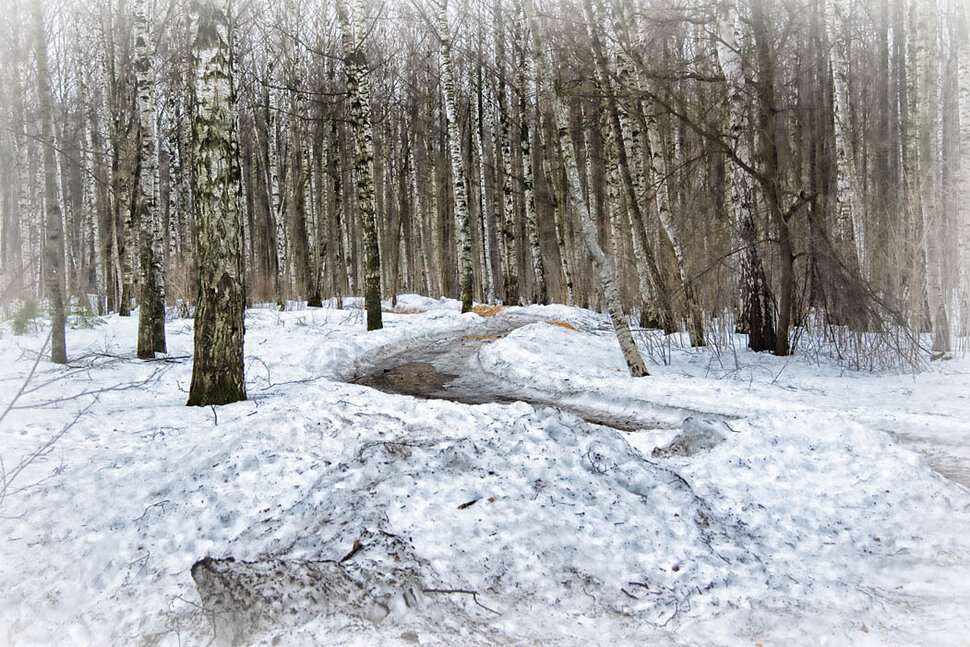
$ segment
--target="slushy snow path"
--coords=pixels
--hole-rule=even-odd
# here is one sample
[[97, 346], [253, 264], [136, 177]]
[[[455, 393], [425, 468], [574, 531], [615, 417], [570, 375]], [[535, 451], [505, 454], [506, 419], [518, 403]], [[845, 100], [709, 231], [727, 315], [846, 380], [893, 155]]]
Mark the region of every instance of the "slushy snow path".
[[[69, 368], [41, 361], [31, 387], [0, 425], [0, 456], [7, 471], [84, 412], [49, 451], [17, 475], [0, 507], [0, 645], [205, 645], [213, 638], [189, 569], [201, 557], [231, 557], [255, 574], [250, 589], [286, 605], [266, 605], [247, 631], [252, 644], [733, 645], [962, 645], [970, 632], [970, 491], [937, 473], [907, 442], [937, 448], [959, 469], [970, 422], [970, 361], [957, 359], [919, 375], [858, 374], [796, 356], [786, 359], [737, 351], [737, 362], [673, 345], [669, 366], [651, 361], [649, 379], [628, 379], [605, 316], [559, 305], [506, 310], [537, 321], [482, 347], [472, 360], [480, 371], [514, 389], [609, 412], [692, 410], [698, 415], [627, 434], [592, 424], [560, 410], [521, 403], [470, 405], [387, 394], [346, 382], [397, 350], [483, 333], [483, 318], [457, 312], [457, 302], [403, 296], [399, 305], [427, 313], [385, 316], [386, 329], [366, 334], [360, 310], [247, 311], [247, 401], [213, 409], [184, 407], [191, 370], [191, 319], [168, 322], [169, 357], [146, 363], [133, 358], [137, 318], [109, 317], [101, 326], [68, 331]], [[6, 406], [29, 371], [45, 332], [15, 338], [6, 330], [0, 337], [0, 406]], [[689, 455], [662, 450], [683, 429], [705, 428], [706, 416], [731, 419], [716, 443]], [[289, 583], [319, 577], [324, 561], [345, 559], [339, 567], [346, 586], [322, 600]], [[578, 330], [546, 325], [542, 320], [565, 320]], [[360, 609], [380, 607], [379, 623]]]

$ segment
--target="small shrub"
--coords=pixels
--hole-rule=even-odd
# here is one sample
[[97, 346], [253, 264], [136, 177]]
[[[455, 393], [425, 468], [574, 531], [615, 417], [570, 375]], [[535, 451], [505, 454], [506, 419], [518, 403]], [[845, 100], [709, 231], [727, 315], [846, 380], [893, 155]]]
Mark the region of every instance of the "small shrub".
[[74, 329], [83, 328], [92, 329], [102, 321], [91, 309], [87, 304], [76, 301], [71, 301], [67, 319], [70, 326]]
[[11, 321], [10, 326], [14, 335], [23, 335], [30, 331], [38, 330], [39, 326], [37, 320], [40, 315], [39, 307], [35, 300], [29, 299], [23, 302]]

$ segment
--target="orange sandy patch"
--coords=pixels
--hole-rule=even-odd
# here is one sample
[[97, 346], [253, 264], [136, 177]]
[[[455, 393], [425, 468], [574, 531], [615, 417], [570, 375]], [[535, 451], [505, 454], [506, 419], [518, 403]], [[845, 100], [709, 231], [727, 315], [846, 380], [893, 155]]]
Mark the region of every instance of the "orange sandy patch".
[[561, 321], [547, 321], [548, 324], [561, 327], [573, 331], [577, 331], [577, 328], [567, 322]]
[[497, 306], [480, 304], [473, 307], [472, 311], [480, 316], [485, 317], [493, 316], [497, 314], [508, 307], [503, 305], [501, 306], [495, 305]]
[[414, 314], [420, 314], [426, 312], [425, 310], [417, 309], [385, 309], [382, 311], [386, 313], [407, 315]]

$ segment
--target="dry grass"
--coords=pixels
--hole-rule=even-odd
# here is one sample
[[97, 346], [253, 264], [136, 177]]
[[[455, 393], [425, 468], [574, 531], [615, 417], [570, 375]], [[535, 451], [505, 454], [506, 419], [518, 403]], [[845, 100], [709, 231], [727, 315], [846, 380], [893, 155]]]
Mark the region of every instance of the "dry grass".
[[547, 321], [548, 324], [561, 327], [573, 331], [577, 331], [577, 328], [567, 322], [561, 321]]
[[493, 316], [497, 314], [508, 307], [503, 305], [490, 305], [480, 304], [473, 307], [472, 311], [480, 316], [485, 317]]
[[409, 315], [416, 314], [420, 314], [426, 312], [425, 310], [417, 309], [398, 309], [384, 309], [381, 311], [385, 313], [396, 314]]

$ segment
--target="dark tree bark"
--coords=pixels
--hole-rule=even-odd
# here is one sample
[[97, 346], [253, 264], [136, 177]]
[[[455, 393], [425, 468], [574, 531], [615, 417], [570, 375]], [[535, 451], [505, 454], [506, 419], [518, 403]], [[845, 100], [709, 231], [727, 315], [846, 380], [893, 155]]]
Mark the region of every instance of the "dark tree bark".
[[220, 405], [246, 399], [243, 357], [245, 292], [238, 145], [235, 120], [235, 95], [232, 74], [229, 26], [229, 6], [227, 0], [195, 0], [192, 4], [194, 23], [193, 51], [197, 62], [193, 122], [193, 189], [195, 213], [199, 287], [195, 316], [193, 371], [188, 406]]

